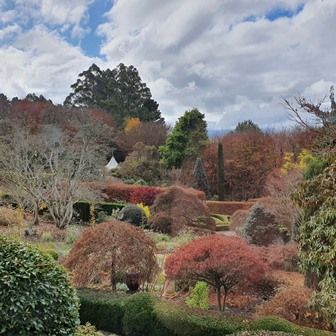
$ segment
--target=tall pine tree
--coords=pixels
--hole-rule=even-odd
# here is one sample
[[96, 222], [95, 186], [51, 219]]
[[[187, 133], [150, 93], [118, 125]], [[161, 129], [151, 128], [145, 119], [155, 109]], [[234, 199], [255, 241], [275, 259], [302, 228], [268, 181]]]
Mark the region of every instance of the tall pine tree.
[[120, 125], [128, 118], [138, 118], [142, 121], [155, 121], [162, 118], [158, 103], [152, 99], [151, 91], [144, 82], [143, 83], [137, 70], [134, 66], [127, 66], [121, 63], [114, 69], [101, 70], [96, 64], [91, 65], [89, 69], [79, 74], [77, 81], [71, 87], [73, 91], [65, 98], [64, 105], [82, 107], [100, 107], [111, 113], [117, 123]]

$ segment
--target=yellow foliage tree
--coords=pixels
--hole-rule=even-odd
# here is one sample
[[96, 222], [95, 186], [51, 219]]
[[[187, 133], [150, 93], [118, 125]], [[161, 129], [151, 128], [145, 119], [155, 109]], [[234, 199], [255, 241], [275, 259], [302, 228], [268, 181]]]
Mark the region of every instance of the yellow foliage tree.
[[124, 128], [125, 133], [127, 133], [134, 129], [135, 128], [140, 125], [141, 122], [139, 118], [135, 117], [137, 118], [129, 118], [126, 123], [125, 130]]
[[304, 171], [307, 167], [310, 161], [314, 158], [312, 154], [309, 150], [303, 149], [300, 153], [297, 160], [295, 160], [294, 155], [294, 153], [290, 152], [285, 152], [283, 160], [283, 164], [281, 168], [282, 172], [286, 174], [290, 171], [295, 170]]

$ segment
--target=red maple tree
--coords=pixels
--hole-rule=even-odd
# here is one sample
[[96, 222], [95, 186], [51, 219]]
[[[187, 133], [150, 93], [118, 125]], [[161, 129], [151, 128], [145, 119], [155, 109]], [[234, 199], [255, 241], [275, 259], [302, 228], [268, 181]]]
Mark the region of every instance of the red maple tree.
[[204, 281], [214, 288], [217, 293], [218, 309], [224, 311], [225, 309], [227, 297], [232, 288], [238, 285], [250, 284], [258, 281], [263, 277], [265, 270], [265, 265], [257, 253], [239, 238], [213, 235], [197, 239], [177, 249], [174, 253], [167, 257], [164, 266], [166, 275], [172, 279], [187, 279]]

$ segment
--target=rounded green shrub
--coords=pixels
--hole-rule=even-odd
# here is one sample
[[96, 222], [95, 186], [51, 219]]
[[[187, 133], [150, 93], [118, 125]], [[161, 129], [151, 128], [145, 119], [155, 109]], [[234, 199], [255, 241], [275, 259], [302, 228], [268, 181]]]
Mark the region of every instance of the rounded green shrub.
[[1, 237], [0, 239], [0, 335], [13, 335], [17, 336], [26, 335], [36, 335], [65, 336], [73, 335], [79, 322], [78, 309], [79, 308], [78, 301], [75, 291], [71, 286], [65, 270], [60, 266], [49, 256], [42, 253], [37, 249], [16, 241]]
[[267, 246], [273, 243], [280, 242], [284, 242], [285, 237], [282, 233], [274, 215], [266, 208], [262, 205], [258, 203], [252, 207], [249, 214], [244, 223], [242, 232], [245, 239], [251, 244], [262, 246]]
[[136, 226], [143, 226], [147, 224], [147, 219], [143, 209], [135, 205], [129, 205], [127, 206], [126, 206], [119, 212], [118, 217], [119, 220], [128, 222], [129, 223]]

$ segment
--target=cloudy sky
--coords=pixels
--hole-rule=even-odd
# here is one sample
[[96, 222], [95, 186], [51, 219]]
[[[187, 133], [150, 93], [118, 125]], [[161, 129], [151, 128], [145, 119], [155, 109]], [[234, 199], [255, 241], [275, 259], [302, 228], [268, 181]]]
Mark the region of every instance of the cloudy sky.
[[143, 80], [148, 84], [166, 119], [172, 124], [186, 109], [197, 107], [205, 114], [211, 128], [226, 129], [234, 126], [240, 121], [251, 119], [264, 127], [275, 127], [288, 124], [288, 114], [281, 102], [281, 97], [290, 97], [303, 94], [314, 99], [328, 94], [329, 88], [336, 80], [335, 62], [336, 42], [336, 0], [122, 0], [0, 0], [0, 91], [11, 97], [15, 96], [22, 97], [31, 92], [42, 94], [58, 103], [63, 102], [78, 74], [94, 62], [102, 68], [112, 68], [121, 62], [137, 67]]

